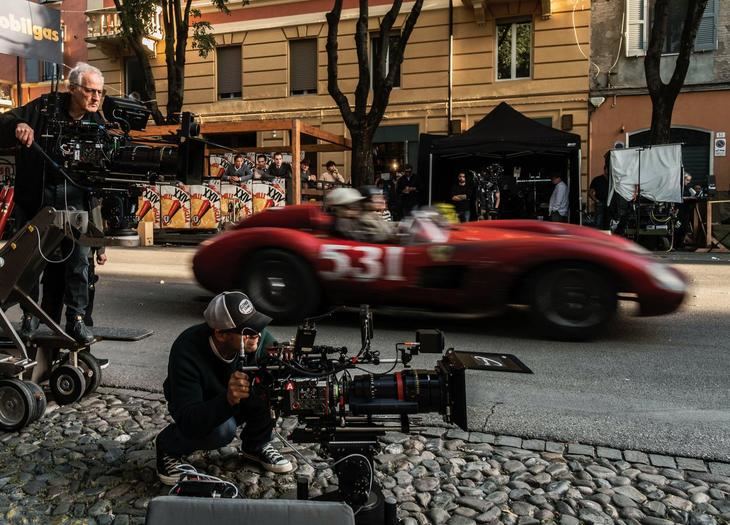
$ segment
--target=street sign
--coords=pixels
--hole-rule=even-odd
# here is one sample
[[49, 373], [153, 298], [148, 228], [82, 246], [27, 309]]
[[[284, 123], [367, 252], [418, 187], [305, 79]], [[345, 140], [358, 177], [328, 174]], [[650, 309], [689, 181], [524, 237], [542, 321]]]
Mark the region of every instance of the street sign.
[[722, 157], [726, 156], [727, 144], [727, 140], [725, 137], [725, 132], [717, 132], [716, 134], [714, 143], [715, 147], [715, 151], [714, 155], [717, 157]]

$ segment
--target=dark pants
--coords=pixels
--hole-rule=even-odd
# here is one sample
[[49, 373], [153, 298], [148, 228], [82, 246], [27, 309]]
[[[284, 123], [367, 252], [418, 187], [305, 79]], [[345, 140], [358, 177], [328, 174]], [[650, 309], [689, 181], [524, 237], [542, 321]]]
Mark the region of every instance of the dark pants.
[[595, 227], [599, 229], [604, 230], [608, 229], [608, 224], [607, 207], [604, 202], [596, 201], [595, 204]]
[[[43, 282], [44, 283], [42, 308], [53, 310], [47, 312], [55, 319], [60, 320], [61, 315], [60, 308], [61, 303], [66, 304], [66, 319], [70, 320], [79, 315], [85, 317], [89, 299], [88, 293], [89, 285], [89, 258], [90, 248], [68, 238], [62, 241], [59, 253], [45, 255], [52, 260], [66, 259], [62, 262], [49, 263], [44, 271]], [[44, 192], [44, 205], [53, 207], [59, 210], [88, 210], [86, 192], [71, 185], [59, 185], [47, 187]]]
[[470, 222], [471, 212], [467, 209], [468, 210], [458, 211], [457, 214], [458, 218], [461, 223], [468, 222]]
[[568, 222], [568, 218], [567, 214], [566, 216], [561, 215], [556, 211], [552, 211], [550, 215], [550, 220], [553, 222], [559, 222], [566, 223]]
[[[62, 316], [64, 301], [64, 293], [66, 285], [66, 278], [64, 264], [49, 264], [42, 278], [43, 292], [41, 307], [55, 322], [60, 323]], [[94, 325], [92, 316], [95, 293], [95, 285], [98, 280], [98, 275], [95, 273], [94, 252], [91, 251], [88, 268], [88, 301], [84, 316], [84, 324], [89, 327]]]
[[157, 443], [160, 449], [166, 453], [175, 456], [185, 456], [197, 450], [213, 450], [227, 445], [234, 439], [237, 428], [245, 423], [245, 427], [241, 429], [240, 436], [242, 443], [242, 449], [250, 451], [257, 450], [270, 441], [274, 422], [271, 417], [269, 401], [256, 397], [252, 397], [240, 404], [240, 414], [230, 418], [220, 425], [204, 432], [202, 437], [189, 437], [182, 433], [177, 424], [173, 423], [164, 428], [157, 437]]

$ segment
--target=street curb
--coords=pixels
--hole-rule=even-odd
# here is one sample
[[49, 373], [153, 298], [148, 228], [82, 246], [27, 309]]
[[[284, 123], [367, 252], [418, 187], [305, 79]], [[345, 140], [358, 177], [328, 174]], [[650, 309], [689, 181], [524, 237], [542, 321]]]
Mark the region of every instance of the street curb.
[[[477, 431], [467, 432], [443, 424], [444, 437], [451, 439], [462, 439], [466, 441], [525, 450], [553, 453], [573, 458], [599, 458], [614, 461], [623, 459], [628, 462], [649, 465], [659, 468], [677, 469], [710, 475], [730, 476], [730, 462], [695, 457], [677, 456], [637, 450], [622, 450], [603, 446], [572, 442], [566, 443], [508, 435], [492, 434]], [[154, 392], [115, 387], [100, 387], [96, 393], [129, 396], [154, 401], [164, 401], [164, 394], [158, 391]], [[433, 427], [440, 426], [429, 423]]]

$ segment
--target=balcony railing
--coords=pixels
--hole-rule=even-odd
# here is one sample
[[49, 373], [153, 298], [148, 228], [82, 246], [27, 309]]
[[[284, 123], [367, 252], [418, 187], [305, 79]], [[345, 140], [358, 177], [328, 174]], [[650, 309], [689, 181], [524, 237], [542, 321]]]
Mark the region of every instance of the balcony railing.
[[[91, 43], [104, 45], [105, 44], [114, 45], [119, 47], [124, 46], [122, 31], [122, 24], [120, 15], [113, 7], [86, 12], [88, 31], [86, 40]], [[158, 6], [148, 33], [143, 39], [142, 43], [152, 54], [156, 54], [156, 44], [163, 39], [163, 35], [161, 21], [161, 7]]]

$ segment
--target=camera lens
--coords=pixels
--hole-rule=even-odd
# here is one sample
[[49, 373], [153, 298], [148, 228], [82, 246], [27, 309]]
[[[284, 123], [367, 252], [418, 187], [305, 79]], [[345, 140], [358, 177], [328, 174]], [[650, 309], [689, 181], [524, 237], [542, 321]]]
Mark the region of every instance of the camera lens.
[[368, 407], [376, 408], [379, 413], [403, 413], [426, 412], [442, 412], [445, 408], [445, 390], [442, 379], [436, 372], [425, 370], [405, 370], [401, 372], [382, 376], [366, 375], [355, 376], [350, 385], [349, 394], [349, 402], [351, 407], [363, 413], [369, 413]]

